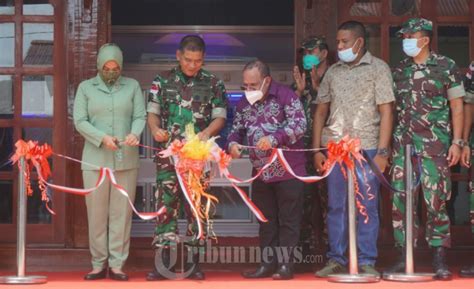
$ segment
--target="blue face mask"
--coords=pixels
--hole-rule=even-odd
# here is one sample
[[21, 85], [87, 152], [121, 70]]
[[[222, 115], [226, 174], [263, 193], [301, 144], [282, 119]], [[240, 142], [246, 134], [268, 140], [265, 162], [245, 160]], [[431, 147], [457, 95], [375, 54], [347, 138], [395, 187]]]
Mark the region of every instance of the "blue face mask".
[[312, 66], [317, 66], [320, 64], [320, 60], [318, 56], [311, 54], [307, 54], [303, 56], [303, 68], [306, 70], [310, 70], [314, 67]]
[[350, 63], [354, 61], [355, 61], [361, 48], [358, 49], [360, 50], [356, 53], [355, 53], [352, 51], [357, 42], [357, 39], [356, 41], [352, 47], [342, 50], [338, 50], [338, 56], [340, 60], [346, 63]]
[[417, 47], [418, 39], [414, 38], [409, 38], [411, 39], [405, 38], [407, 39], [403, 39], [403, 50], [405, 53], [406, 54], [411, 57], [415, 57], [421, 52], [421, 48]]

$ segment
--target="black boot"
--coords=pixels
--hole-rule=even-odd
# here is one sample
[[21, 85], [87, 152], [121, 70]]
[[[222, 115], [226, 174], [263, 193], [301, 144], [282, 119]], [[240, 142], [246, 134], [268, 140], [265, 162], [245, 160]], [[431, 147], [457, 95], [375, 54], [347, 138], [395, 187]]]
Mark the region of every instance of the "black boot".
[[191, 263], [188, 263], [188, 265], [186, 271], [191, 270], [189, 274], [186, 278], [188, 279], [197, 280], [204, 280], [205, 278], [205, 274], [201, 270], [199, 262], [199, 250], [195, 251], [192, 251], [192, 254]]
[[433, 258], [432, 262], [433, 270], [435, 274], [435, 279], [439, 280], [443, 280], [447, 281], [452, 279], [452, 273], [450, 272], [446, 263], [446, 250], [445, 248], [440, 246], [441, 247], [434, 247], [433, 250]]
[[174, 271], [171, 265], [170, 267], [171, 252], [170, 248], [164, 248], [162, 249], [155, 249], [155, 256], [154, 260], [153, 269], [151, 272], [147, 273], [146, 278], [147, 281], [156, 281], [170, 279], [174, 279]]
[[253, 271], [245, 271], [240, 274], [245, 278], [250, 279], [265, 278], [270, 277], [274, 273], [276, 268], [275, 264], [271, 263], [261, 263], [257, 269]]
[[384, 270], [384, 274], [402, 273], [405, 272], [406, 262], [406, 252], [405, 248], [399, 247], [397, 247], [399, 254], [394, 264], [388, 268]]
[[467, 266], [462, 268], [459, 273], [460, 277], [467, 278], [473, 278], [474, 276], [474, 265], [470, 265], [472, 266]]

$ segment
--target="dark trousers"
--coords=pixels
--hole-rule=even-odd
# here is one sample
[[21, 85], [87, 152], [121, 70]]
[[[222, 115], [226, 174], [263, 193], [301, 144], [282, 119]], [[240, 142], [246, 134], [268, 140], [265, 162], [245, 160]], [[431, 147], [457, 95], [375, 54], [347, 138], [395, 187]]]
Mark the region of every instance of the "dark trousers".
[[295, 258], [299, 258], [297, 246], [299, 240], [301, 219], [303, 210], [304, 183], [296, 179], [268, 183], [259, 180], [253, 181], [252, 192], [254, 202], [268, 220], [268, 222], [260, 222], [259, 234], [262, 257], [262, 263], [278, 264], [293, 264]]

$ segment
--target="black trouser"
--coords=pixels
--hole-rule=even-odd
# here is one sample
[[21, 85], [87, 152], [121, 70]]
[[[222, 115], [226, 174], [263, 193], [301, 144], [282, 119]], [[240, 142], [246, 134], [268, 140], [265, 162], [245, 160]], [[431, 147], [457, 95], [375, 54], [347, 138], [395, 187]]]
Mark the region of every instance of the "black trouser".
[[260, 222], [259, 234], [262, 257], [262, 263], [267, 263], [276, 264], [276, 263], [293, 265], [296, 247], [299, 241], [301, 220], [303, 209], [304, 182], [296, 179], [270, 183], [265, 183], [260, 180], [253, 181], [252, 192], [254, 202], [268, 220], [268, 222]]

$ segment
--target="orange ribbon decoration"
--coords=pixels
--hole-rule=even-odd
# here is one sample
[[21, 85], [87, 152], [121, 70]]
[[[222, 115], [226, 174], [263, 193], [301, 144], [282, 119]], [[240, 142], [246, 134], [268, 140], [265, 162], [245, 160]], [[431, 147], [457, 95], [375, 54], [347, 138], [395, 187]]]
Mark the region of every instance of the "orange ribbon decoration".
[[[49, 164], [48, 159], [52, 154], [52, 148], [48, 144], [38, 145], [37, 141], [31, 141], [26, 142], [20, 139], [15, 144], [16, 149], [14, 155], [10, 159], [13, 164], [18, 163], [20, 170], [22, 169], [20, 166], [19, 159], [24, 156], [25, 160], [25, 167], [23, 171], [25, 176], [25, 184], [28, 197], [31, 196], [33, 192], [31, 185], [31, 165], [36, 167], [40, 169], [41, 173], [45, 180], [47, 180], [51, 174], [51, 169]], [[40, 179], [38, 183], [41, 193], [42, 201], [49, 202], [49, 199], [46, 192], [46, 186], [42, 180]]]
[[[347, 178], [347, 174], [342, 165], [345, 164], [348, 169], [353, 177], [354, 183], [354, 189], [356, 196], [356, 205], [359, 211], [359, 213], [365, 217], [364, 223], [368, 223], [369, 218], [368, 216], [366, 207], [363, 205], [357, 197], [364, 199], [364, 197], [360, 190], [356, 175], [355, 168], [355, 161], [357, 161], [362, 167], [362, 163], [367, 160], [361, 155], [361, 144], [359, 139], [353, 139], [346, 135], [339, 142], [329, 141], [327, 145], [328, 158], [324, 166], [324, 170], [326, 170], [332, 166], [336, 162], [341, 166], [341, 170], [345, 178]], [[364, 171], [364, 176], [366, 180], [366, 178]], [[369, 200], [371, 196], [369, 193]]]

